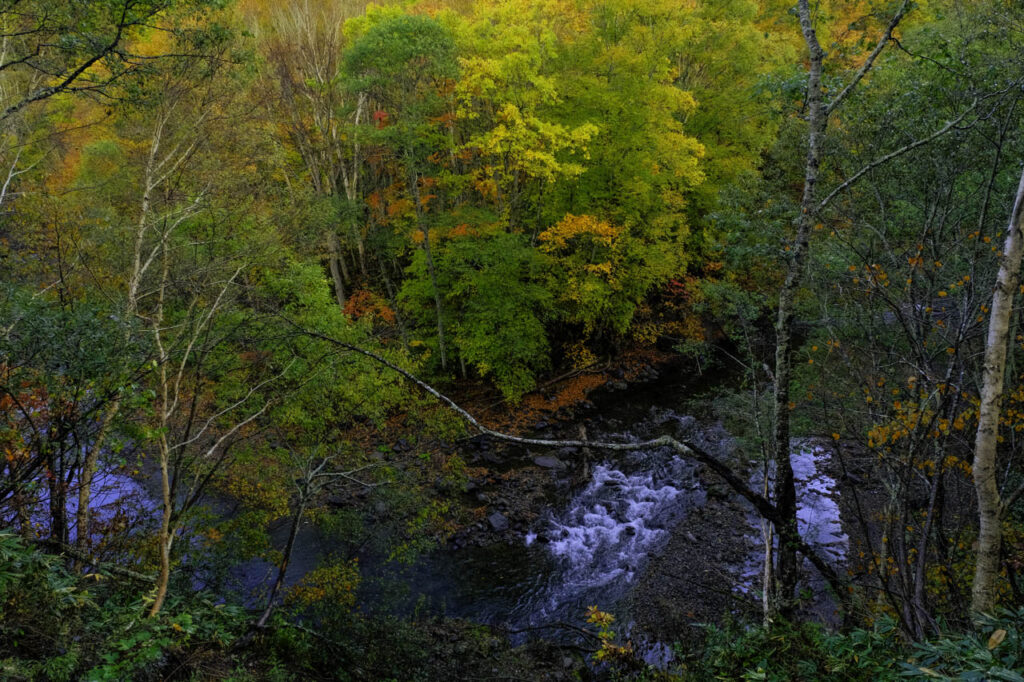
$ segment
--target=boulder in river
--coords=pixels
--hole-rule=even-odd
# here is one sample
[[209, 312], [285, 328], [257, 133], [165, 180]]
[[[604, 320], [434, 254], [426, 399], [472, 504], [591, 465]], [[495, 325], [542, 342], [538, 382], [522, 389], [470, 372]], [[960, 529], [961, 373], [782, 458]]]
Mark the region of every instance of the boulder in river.
[[489, 516], [488, 520], [492, 529], [498, 533], [507, 529], [509, 525], [508, 519], [500, 512], [496, 511]]
[[535, 465], [543, 468], [554, 469], [558, 469], [560, 470], [566, 468], [566, 464], [556, 457], [548, 455], [534, 457], [533, 461]]

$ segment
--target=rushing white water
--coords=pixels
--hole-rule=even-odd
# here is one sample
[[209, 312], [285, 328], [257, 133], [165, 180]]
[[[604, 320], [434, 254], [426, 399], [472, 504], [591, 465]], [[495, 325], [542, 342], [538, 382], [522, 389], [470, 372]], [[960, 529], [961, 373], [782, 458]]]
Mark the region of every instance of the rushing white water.
[[[848, 550], [849, 540], [842, 527], [838, 497], [837, 482], [824, 471], [830, 456], [828, 448], [809, 440], [793, 439], [791, 457], [798, 502], [798, 530], [803, 538], [833, 564], [839, 564], [844, 558]], [[761, 573], [763, 569], [764, 553], [762, 549], [753, 551], [742, 569], [742, 578], [736, 588], [743, 592], [761, 589]], [[757, 540], [763, 548], [763, 538], [760, 534], [761, 521], [754, 512], [750, 512], [751, 525], [757, 529]], [[760, 489], [760, 481], [755, 477], [754, 486]], [[817, 573], [812, 571], [812, 582], [817, 579]]]
[[802, 537], [824, 554], [826, 558], [835, 563], [843, 559], [848, 549], [849, 540], [842, 527], [837, 499], [837, 482], [823, 471], [830, 453], [823, 447], [806, 441], [798, 441], [792, 460], [798, 496], [798, 527]]
[[569, 570], [566, 578], [581, 579], [592, 585], [603, 585], [621, 576], [629, 582], [633, 579], [637, 561], [667, 537], [666, 523], [679, 514], [674, 504], [682, 490], [667, 482], [657, 481], [651, 473], [628, 475], [606, 464], [595, 467], [591, 482], [561, 519], [552, 519], [549, 549], [554, 556], [564, 559]]
[[634, 473], [625, 473], [618, 465], [607, 462], [594, 467], [591, 481], [573, 499], [566, 509], [548, 519], [537, 531], [526, 536], [526, 545], [546, 543], [546, 552], [555, 559], [559, 567], [532, 606], [531, 621], [536, 622], [556, 616], [569, 616], [572, 609], [579, 609], [585, 604], [597, 604], [606, 608], [623, 596], [631, 586], [651, 555], [655, 555], [669, 538], [669, 532], [694, 504], [704, 499], [693, 480], [693, 467], [676, 456]]

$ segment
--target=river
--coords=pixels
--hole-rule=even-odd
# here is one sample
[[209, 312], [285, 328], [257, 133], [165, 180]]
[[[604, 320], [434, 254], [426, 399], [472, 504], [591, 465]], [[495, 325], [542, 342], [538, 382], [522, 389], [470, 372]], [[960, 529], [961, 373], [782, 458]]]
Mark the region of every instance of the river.
[[[612, 456], [593, 453], [588, 479], [570, 484], [572, 471], [551, 470], [556, 490], [534, 522], [520, 532], [497, 535], [494, 543], [436, 550], [410, 565], [370, 562], [362, 566], [369, 587], [363, 598], [364, 610], [388, 610], [403, 615], [447, 615], [495, 626], [518, 643], [531, 636], [568, 640], [576, 639], [575, 627], [585, 626], [585, 611], [591, 604], [617, 616], [617, 632], [629, 632], [637, 642], [645, 639], [648, 659], [663, 662], [668, 648], [636, 629], [633, 612], [638, 584], [662, 579], [646, 573], [652, 560], [661, 556], [673, 536], [686, 548], [670, 562], [685, 569], [688, 562], [708, 564], [718, 591], [734, 594], [735, 602], [756, 605], [764, 550], [759, 521], [752, 508], [731, 496], [722, 496], [735, 512], [730, 516], [707, 516], [706, 474], [667, 448], [629, 450]], [[706, 397], [715, 384], [671, 370], [656, 381], [618, 391], [599, 391], [591, 408], [578, 416], [575, 424], [542, 427], [535, 436], [562, 437], [583, 423], [591, 440], [639, 441], [665, 434], [692, 441], [720, 458], [733, 458], [738, 445], [708, 408]], [[800, 530], [834, 561], [842, 561], [847, 542], [839, 517], [835, 482], [826, 472], [828, 450], [806, 440], [794, 442], [794, 460], [801, 503]], [[289, 575], [289, 584], [313, 567], [326, 547], [315, 530], [306, 527], [299, 538]], [[267, 578], [273, 567], [252, 563], [245, 569], [251, 584]], [[536, 456], [550, 454], [539, 451], [518, 453], [519, 462], [527, 467]], [[829, 611], [822, 585], [812, 580], [810, 585], [824, 602], [822, 613]], [[758, 467], [751, 467], [750, 484], [760, 486]], [[565, 462], [580, 453], [557, 452]]]

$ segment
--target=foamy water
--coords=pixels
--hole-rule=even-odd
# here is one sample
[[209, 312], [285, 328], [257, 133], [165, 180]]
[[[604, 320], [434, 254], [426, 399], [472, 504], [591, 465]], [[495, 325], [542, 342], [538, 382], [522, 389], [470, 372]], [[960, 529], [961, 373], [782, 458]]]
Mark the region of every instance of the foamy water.
[[547, 585], [544, 594], [537, 596], [530, 619], [535, 621], [561, 614], [568, 609], [577, 608], [585, 601], [607, 607], [624, 595], [652, 555], [656, 555], [669, 539], [669, 532], [703, 494], [687, 483], [693, 481], [693, 467], [676, 456], [653, 465], [649, 470], [628, 474], [609, 461], [594, 467], [591, 481], [573, 499], [565, 510], [551, 517], [535, 531], [526, 536], [526, 545], [546, 541], [546, 551], [559, 563], [559, 569]]
[[[824, 471], [830, 456], [829, 450], [809, 440], [793, 439], [791, 457], [797, 496], [797, 509], [798, 529], [803, 539], [822, 554], [830, 563], [838, 564], [845, 558], [849, 544], [848, 535], [843, 531], [838, 502], [838, 483]], [[763, 549], [753, 551], [742, 569], [742, 577], [737, 586], [738, 590], [744, 592], [761, 589], [764, 556], [760, 517], [752, 512], [749, 516], [757, 539]], [[753, 483], [757, 490], [761, 487], [761, 478], [756, 476]], [[811, 569], [812, 582], [818, 579], [817, 573]]]

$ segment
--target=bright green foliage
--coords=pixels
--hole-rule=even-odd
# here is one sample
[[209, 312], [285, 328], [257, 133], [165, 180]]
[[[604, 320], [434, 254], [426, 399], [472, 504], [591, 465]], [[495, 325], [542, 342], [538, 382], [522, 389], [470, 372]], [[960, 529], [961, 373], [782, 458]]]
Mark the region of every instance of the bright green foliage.
[[675, 86], [673, 41], [681, 10], [678, 3], [653, 1], [642, 3], [587, 3], [586, 23], [589, 30], [565, 47], [557, 62], [561, 72], [559, 115], [567, 122], [592, 122], [600, 131], [588, 145], [588, 169], [577, 183], [556, 188], [558, 219], [565, 213], [594, 214], [656, 240], [669, 242], [686, 236], [689, 226], [683, 211], [687, 194], [704, 180], [698, 163], [704, 152], [701, 142], [686, 132], [683, 121], [697, 107], [692, 95]]
[[769, 628], [728, 629], [708, 628], [708, 637], [703, 657], [694, 673], [694, 678], [725, 680], [763, 680], [777, 682], [795, 679], [816, 680], [842, 679], [851, 680], [893, 680], [898, 678], [898, 658], [902, 652], [898, 633], [891, 623], [883, 623], [871, 630], [857, 630], [848, 635], [829, 634], [819, 626], [810, 624], [794, 625], [784, 624]]
[[438, 131], [434, 119], [446, 111], [452, 83], [458, 74], [454, 41], [447, 28], [435, 20], [419, 15], [394, 14], [383, 12], [366, 16], [370, 27], [356, 39], [346, 54], [344, 70], [350, 79], [348, 83], [353, 92], [367, 93], [378, 103], [387, 119], [378, 118], [377, 135], [381, 141], [393, 147], [403, 156], [421, 164], [437, 142]]
[[[266, 298], [261, 303], [270, 309], [279, 311], [285, 320], [271, 318], [260, 327], [267, 338], [280, 337], [282, 343], [269, 345], [265, 349], [274, 366], [289, 367], [284, 380], [289, 399], [275, 406], [272, 418], [299, 442], [310, 445], [322, 442], [357, 415], [380, 422], [389, 411], [410, 397], [397, 376], [362, 356], [336, 356], [323, 341], [292, 339], [297, 329], [313, 328], [330, 337], [353, 344], [372, 345], [368, 322], [354, 323], [345, 316], [331, 298], [325, 274], [321, 268], [287, 258], [277, 265], [262, 268], [257, 280]], [[398, 364], [408, 364], [397, 349], [378, 349]], [[365, 401], [365, 395], [375, 395], [375, 401]], [[316, 381], [308, 381], [309, 376], [318, 377]]]
[[854, 629], [848, 633], [830, 633], [815, 624], [780, 624], [769, 628], [751, 627], [746, 629], [709, 627], [703, 658], [693, 666], [688, 666], [684, 679], [756, 680], [880, 680], [916, 679], [1021, 681], [1020, 663], [1024, 655], [1020, 635], [1024, 612], [1005, 610], [980, 624], [978, 635], [938, 637], [910, 646], [905, 643], [891, 620], [883, 619], [870, 629]]
[[561, 74], [556, 71], [554, 59], [564, 50], [566, 16], [559, 12], [571, 9], [530, 2], [481, 3], [460, 33], [460, 43], [464, 45], [463, 72], [457, 88], [459, 121], [469, 132], [462, 149], [474, 156], [474, 166], [469, 170], [474, 188], [484, 200], [494, 202], [512, 227], [524, 228], [522, 221], [536, 209], [540, 191], [579, 176], [587, 166], [587, 146], [599, 129], [589, 120], [573, 126], [559, 118], [556, 106], [563, 100]]
[[[544, 282], [545, 259], [527, 244], [524, 236], [500, 232], [485, 235], [456, 237], [449, 240], [437, 260], [438, 275], [453, 333], [453, 343], [460, 356], [483, 376], [492, 376], [498, 388], [508, 397], [516, 399], [533, 386], [536, 374], [547, 367], [548, 342], [544, 323], [551, 314], [552, 297]], [[416, 320], [417, 311], [429, 310], [431, 290], [422, 257], [416, 257], [410, 268], [410, 277], [405, 283], [400, 298], [411, 316]], [[421, 323], [428, 324], [430, 320], [421, 318]]]
[[778, 123], [768, 91], [761, 83], [767, 73], [797, 60], [797, 54], [776, 31], [762, 28], [759, 14], [764, 3], [753, 0], [699, 0], [694, 8], [679, 19], [678, 37], [673, 47], [678, 50], [676, 84], [693, 95], [698, 105], [685, 119], [685, 131], [700, 141], [704, 148], [704, 161], [701, 168], [707, 179], [693, 193], [691, 213], [695, 220], [702, 220], [717, 204], [719, 191], [733, 183], [745, 184], [755, 180], [762, 153], [774, 142]]

